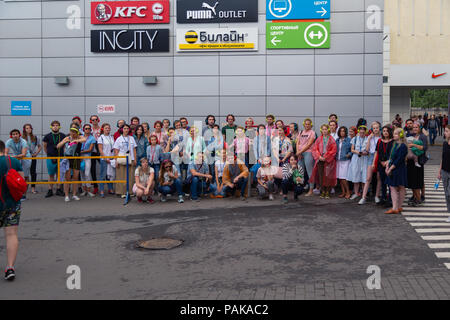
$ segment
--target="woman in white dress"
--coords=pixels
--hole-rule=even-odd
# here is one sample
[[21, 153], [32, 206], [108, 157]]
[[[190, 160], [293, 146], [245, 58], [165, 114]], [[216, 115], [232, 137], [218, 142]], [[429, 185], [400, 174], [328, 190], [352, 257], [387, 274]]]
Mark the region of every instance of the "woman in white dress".
[[354, 193], [350, 199], [353, 200], [361, 196], [360, 189], [361, 183], [363, 188], [367, 178], [367, 172], [369, 153], [367, 150], [368, 137], [366, 137], [367, 127], [361, 124], [358, 129], [358, 135], [352, 139], [352, 150], [351, 148], [353, 154], [348, 173], [348, 181], [352, 181], [354, 184]]

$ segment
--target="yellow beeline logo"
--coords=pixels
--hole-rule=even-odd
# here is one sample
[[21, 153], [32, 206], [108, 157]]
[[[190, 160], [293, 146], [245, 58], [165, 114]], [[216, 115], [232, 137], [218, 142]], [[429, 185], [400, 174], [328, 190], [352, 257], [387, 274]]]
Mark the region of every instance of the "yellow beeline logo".
[[179, 47], [181, 50], [192, 49], [251, 49], [255, 48], [255, 43], [206, 43], [196, 44], [199, 38], [197, 31], [190, 30], [185, 33], [185, 39], [188, 44], [180, 44]]

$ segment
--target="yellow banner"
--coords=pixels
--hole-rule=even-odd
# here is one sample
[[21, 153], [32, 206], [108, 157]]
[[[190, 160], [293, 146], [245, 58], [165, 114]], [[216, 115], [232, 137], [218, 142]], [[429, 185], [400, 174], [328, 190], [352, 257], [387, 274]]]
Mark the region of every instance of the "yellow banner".
[[179, 47], [180, 50], [188, 50], [199, 49], [197, 50], [208, 49], [251, 49], [255, 48], [255, 44], [253, 43], [225, 43], [215, 44], [210, 43], [206, 44], [180, 44]]

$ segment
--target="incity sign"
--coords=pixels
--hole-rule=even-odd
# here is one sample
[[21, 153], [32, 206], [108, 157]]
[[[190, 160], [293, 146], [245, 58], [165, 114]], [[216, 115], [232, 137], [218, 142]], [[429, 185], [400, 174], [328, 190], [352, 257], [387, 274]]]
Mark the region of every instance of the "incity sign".
[[169, 29], [154, 29], [134, 30], [120, 29], [118, 30], [91, 30], [91, 52], [101, 53], [112, 52], [169, 52]]
[[170, 23], [170, 4], [169, 0], [159, 0], [157, 1], [125, 1], [91, 2], [91, 24], [142, 24], [165, 23]]
[[249, 22], [258, 22], [258, 0], [177, 0], [177, 22], [181, 24], [192, 23], [226, 23], [230, 22], [234, 23]]

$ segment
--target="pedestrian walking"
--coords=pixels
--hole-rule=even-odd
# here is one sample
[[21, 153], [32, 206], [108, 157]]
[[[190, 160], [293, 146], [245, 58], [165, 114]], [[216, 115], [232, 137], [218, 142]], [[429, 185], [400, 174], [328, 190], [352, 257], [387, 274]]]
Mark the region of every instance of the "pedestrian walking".
[[[444, 139], [442, 155], [441, 163], [440, 168], [438, 175], [438, 180], [442, 180], [444, 188], [446, 200], [447, 210], [450, 214], [450, 127], [448, 124], [444, 130]], [[450, 224], [450, 216], [447, 220]]]

